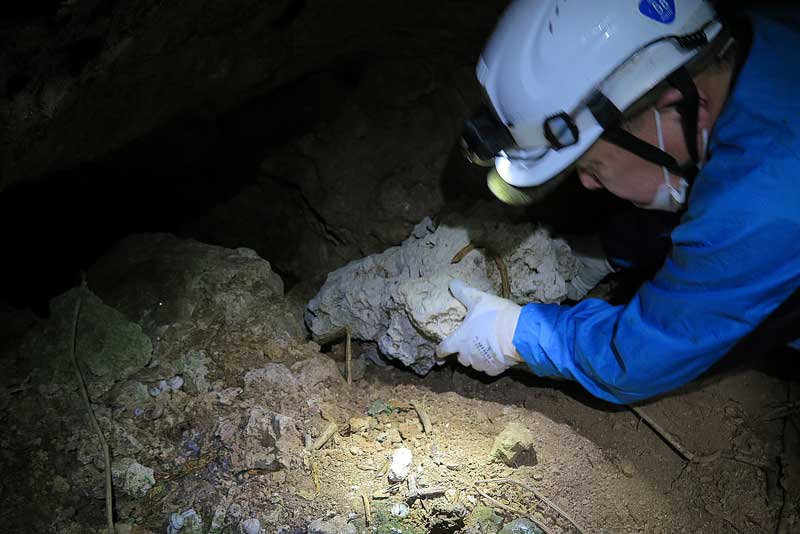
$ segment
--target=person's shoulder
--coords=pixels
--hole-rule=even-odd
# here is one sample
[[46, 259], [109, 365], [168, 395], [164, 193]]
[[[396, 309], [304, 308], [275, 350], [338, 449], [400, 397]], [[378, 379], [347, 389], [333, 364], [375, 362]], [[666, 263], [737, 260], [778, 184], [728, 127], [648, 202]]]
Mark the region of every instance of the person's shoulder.
[[800, 182], [797, 178], [797, 173], [800, 168], [800, 158], [794, 146], [774, 141], [770, 144], [748, 147], [741, 151], [738, 147], [722, 147], [695, 181], [689, 197], [689, 208], [681, 222], [691, 234], [720, 234], [730, 236], [736, 234], [751, 234], [760, 228], [767, 232], [778, 232], [800, 239]]

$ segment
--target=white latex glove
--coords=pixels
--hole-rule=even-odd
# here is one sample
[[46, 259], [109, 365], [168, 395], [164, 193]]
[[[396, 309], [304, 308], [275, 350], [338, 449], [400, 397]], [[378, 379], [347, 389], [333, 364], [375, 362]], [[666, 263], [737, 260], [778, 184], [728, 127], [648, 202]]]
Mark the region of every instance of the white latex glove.
[[598, 240], [593, 238], [579, 242], [573, 246], [573, 251], [578, 261], [578, 273], [567, 284], [567, 297], [572, 300], [580, 300], [602, 280], [609, 274], [616, 272], [608, 260]]
[[454, 297], [464, 304], [468, 312], [461, 326], [439, 344], [436, 350], [438, 357], [442, 358], [458, 352], [458, 360], [462, 365], [470, 366], [491, 376], [496, 376], [512, 366], [523, 362], [513, 344], [513, 338], [521, 310], [520, 306], [508, 300], [480, 291], [468, 286], [460, 280], [453, 280], [450, 284], [450, 290]]

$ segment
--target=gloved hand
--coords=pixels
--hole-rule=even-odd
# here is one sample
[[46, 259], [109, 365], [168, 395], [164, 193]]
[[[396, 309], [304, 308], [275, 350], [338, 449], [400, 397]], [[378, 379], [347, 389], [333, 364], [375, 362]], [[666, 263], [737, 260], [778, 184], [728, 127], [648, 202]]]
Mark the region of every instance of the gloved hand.
[[454, 297], [464, 304], [468, 312], [461, 326], [438, 345], [436, 352], [438, 357], [442, 358], [458, 352], [458, 361], [463, 365], [470, 366], [491, 376], [496, 376], [512, 366], [523, 361], [513, 345], [513, 338], [521, 310], [520, 306], [510, 301], [472, 288], [459, 280], [453, 280], [450, 284], [450, 290]]
[[615, 272], [600, 244], [599, 240], [593, 238], [588, 240], [584, 240], [573, 244], [573, 251], [578, 261], [578, 272], [567, 284], [567, 297], [572, 300], [580, 300], [602, 280], [609, 274]]

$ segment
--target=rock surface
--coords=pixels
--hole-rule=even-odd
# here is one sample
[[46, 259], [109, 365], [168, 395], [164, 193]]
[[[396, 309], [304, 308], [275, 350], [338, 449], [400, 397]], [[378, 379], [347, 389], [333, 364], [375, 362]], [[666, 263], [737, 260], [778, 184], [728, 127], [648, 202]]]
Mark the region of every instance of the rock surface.
[[[412, 234], [401, 246], [352, 262], [331, 274], [320, 291], [307, 305], [306, 320], [316, 341], [324, 342], [342, 334], [347, 327], [356, 338], [376, 342], [382, 354], [400, 361], [423, 375], [436, 365], [434, 354], [436, 344], [456, 329], [466, 313], [464, 306], [451, 296], [448, 287], [450, 281], [457, 278], [480, 290], [499, 294], [502, 284], [501, 272], [492, 257], [499, 254], [508, 271], [511, 299], [521, 304], [529, 302], [559, 302], [566, 298], [566, 283], [575, 273], [575, 259], [566, 241], [552, 238], [547, 231], [532, 224], [513, 224], [494, 220], [490, 217], [469, 219], [453, 216], [437, 225], [428, 217], [417, 225]], [[452, 264], [453, 257], [469, 244], [488, 247], [471, 251], [458, 263]]]

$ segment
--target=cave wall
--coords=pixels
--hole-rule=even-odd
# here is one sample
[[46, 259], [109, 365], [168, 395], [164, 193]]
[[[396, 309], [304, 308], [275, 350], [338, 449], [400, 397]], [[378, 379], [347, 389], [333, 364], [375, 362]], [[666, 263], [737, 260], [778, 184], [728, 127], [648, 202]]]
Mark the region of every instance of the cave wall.
[[[27, 225], [11, 247], [38, 264], [49, 260], [37, 250], [60, 246], [56, 254], [67, 271], [84, 267], [116, 241], [134, 231], [170, 231], [227, 246], [250, 246], [272, 262], [277, 272], [294, 281], [318, 276], [345, 262], [399, 243], [424, 216], [438, 213], [449, 194], [480, 186], [481, 173], [460, 162], [457, 143], [462, 122], [481, 98], [473, 71], [480, 50], [506, 1], [383, 2], [286, 0], [266, 3], [247, 0], [168, 3], [154, 0], [78, 0], [69, 2], [40, 2], [16, 11], [0, 25], [4, 45], [0, 55], [0, 191], [5, 225], [36, 212], [38, 224]], [[447, 174], [455, 185], [448, 192], [443, 177]]]

